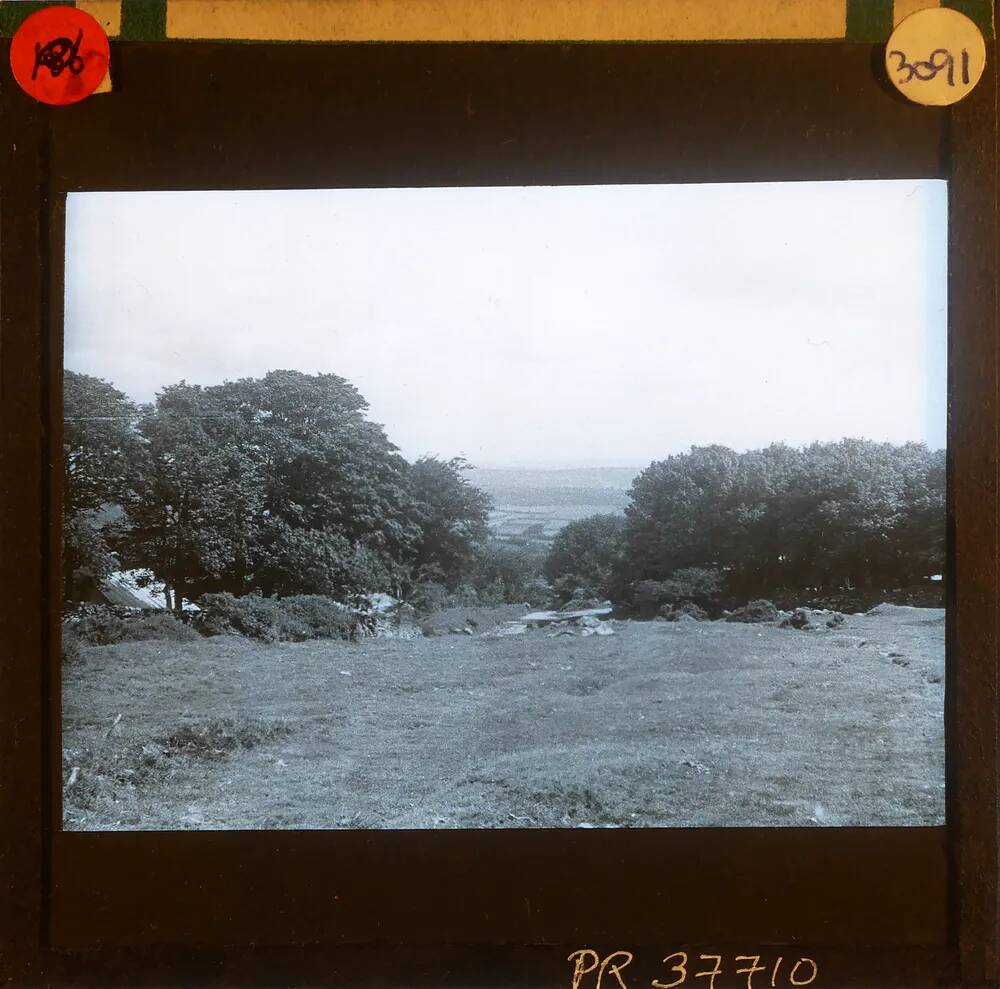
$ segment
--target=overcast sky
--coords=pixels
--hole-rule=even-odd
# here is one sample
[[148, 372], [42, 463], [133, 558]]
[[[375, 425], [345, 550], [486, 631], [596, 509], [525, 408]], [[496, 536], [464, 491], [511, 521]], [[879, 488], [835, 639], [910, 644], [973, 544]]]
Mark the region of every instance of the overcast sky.
[[479, 466], [642, 466], [693, 444], [722, 443], [737, 449], [855, 436], [944, 446], [946, 342], [946, 184], [940, 180], [711, 185], [69, 194], [67, 213], [65, 367], [105, 378], [137, 400], [150, 401], [160, 387], [180, 380], [208, 384], [282, 368], [338, 373], [356, 385], [405, 457], [463, 455]]

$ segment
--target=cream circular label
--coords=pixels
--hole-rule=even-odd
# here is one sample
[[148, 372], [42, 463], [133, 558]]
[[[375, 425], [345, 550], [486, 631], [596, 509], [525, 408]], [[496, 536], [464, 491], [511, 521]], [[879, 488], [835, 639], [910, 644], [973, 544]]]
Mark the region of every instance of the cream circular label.
[[900, 92], [916, 103], [931, 106], [945, 106], [957, 102], [967, 95], [979, 81], [985, 68], [986, 46], [982, 33], [974, 21], [958, 11], [943, 7], [933, 7], [913, 13], [899, 23], [890, 37], [885, 49], [885, 63], [888, 77]]

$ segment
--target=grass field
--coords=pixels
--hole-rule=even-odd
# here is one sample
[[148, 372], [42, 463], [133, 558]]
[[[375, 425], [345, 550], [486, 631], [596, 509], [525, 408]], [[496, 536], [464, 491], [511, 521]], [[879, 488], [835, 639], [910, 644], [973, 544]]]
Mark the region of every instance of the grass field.
[[[943, 725], [944, 619], [942, 611], [882, 606], [878, 615], [850, 616], [841, 628], [801, 632], [763, 624], [619, 622], [613, 636], [549, 636], [544, 629], [504, 638], [463, 634], [413, 640], [321, 641], [269, 646], [225, 636], [191, 643], [145, 642], [85, 648], [83, 659], [64, 668], [64, 823], [70, 829], [656, 826], [693, 825], [920, 825], [943, 821]], [[480, 631], [506, 613], [476, 613]]]

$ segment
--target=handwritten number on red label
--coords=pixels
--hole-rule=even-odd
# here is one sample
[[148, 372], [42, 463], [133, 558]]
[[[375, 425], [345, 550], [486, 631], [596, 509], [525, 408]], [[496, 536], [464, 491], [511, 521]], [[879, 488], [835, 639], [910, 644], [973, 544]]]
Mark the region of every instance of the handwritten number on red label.
[[22, 89], [37, 100], [52, 105], [64, 105], [78, 102], [88, 96], [101, 84], [108, 71], [110, 50], [107, 37], [99, 23], [87, 13], [72, 7], [54, 6], [37, 11], [25, 19], [11, 40], [10, 61], [12, 72]]

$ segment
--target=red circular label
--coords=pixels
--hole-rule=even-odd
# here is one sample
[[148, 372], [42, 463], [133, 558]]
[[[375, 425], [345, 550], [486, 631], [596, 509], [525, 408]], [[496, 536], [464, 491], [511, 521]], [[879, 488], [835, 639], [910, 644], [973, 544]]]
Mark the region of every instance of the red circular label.
[[108, 70], [110, 52], [108, 39], [100, 24], [90, 15], [73, 7], [55, 6], [39, 10], [25, 19], [13, 37], [10, 48], [10, 62], [13, 74], [22, 89], [39, 101], [54, 105], [71, 104], [84, 99], [100, 85]]

